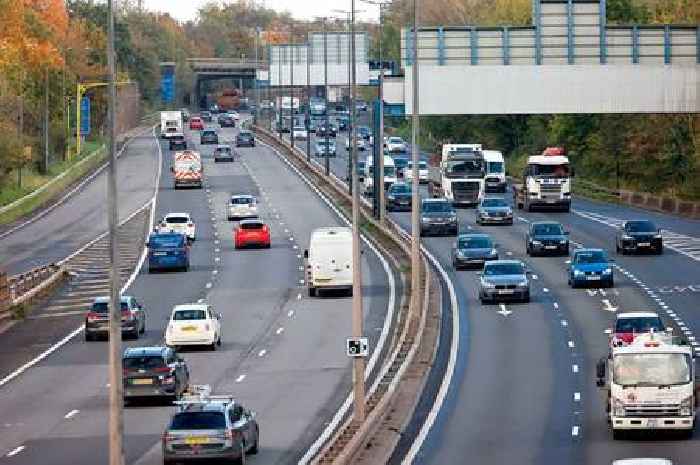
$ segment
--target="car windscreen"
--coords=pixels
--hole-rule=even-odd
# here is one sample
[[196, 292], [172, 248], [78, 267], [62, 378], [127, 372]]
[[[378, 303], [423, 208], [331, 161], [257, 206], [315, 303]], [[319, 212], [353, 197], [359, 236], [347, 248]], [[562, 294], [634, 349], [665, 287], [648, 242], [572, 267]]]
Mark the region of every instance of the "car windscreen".
[[217, 153], [230, 153], [231, 151], [231, 149], [227, 147], [218, 147], [216, 150]]
[[183, 224], [188, 222], [190, 220], [186, 217], [180, 217], [170, 216], [165, 219], [167, 223], [172, 224]]
[[411, 189], [408, 185], [402, 184], [397, 185], [396, 183], [389, 188], [390, 193], [397, 194], [409, 194], [411, 193]]
[[628, 222], [626, 225], [626, 231], [636, 233], [645, 232], [655, 232], [658, 230], [653, 223], [649, 221], [635, 221], [633, 222]]
[[250, 138], [252, 137], [252, 133], [246, 132], [240, 132], [238, 135], [239, 138]]
[[582, 252], [576, 254], [575, 263], [579, 264], [602, 263], [607, 262], [607, 258], [604, 252], [600, 251], [594, 251], [590, 252]]
[[[94, 313], [99, 313], [104, 314], [108, 313], [108, 303], [106, 302], [96, 302], [94, 303], [93, 303], [91, 311]], [[121, 305], [121, 310], [124, 311], [128, 310], [128, 306], [126, 302], [122, 302]]]
[[396, 174], [396, 170], [395, 166], [385, 166], [384, 169], [384, 176], [389, 177], [394, 177]]
[[657, 317], [631, 317], [627, 318], [619, 318], [616, 323], [615, 330], [616, 333], [647, 333], [652, 329], [657, 332], [662, 332], [664, 329], [661, 319]]
[[169, 248], [182, 247], [184, 242], [183, 237], [178, 235], [171, 235], [167, 236], [155, 236], [151, 237], [150, 242], [152, 248]]
[[253, 199], [249, 197], [237, 197], [231, 199], [230, 202], [231, 205], [248, 205], [253, 203]]
[[140, 369], [147, 370], [151, 370], [163, 367], [166, 365], [164, 360], [162, 356], [141, 356], [137, 357], [125, 357], [123, 360], [123, 365], [124, 369], [129, 370], [135, 370]]
[[488, 276], [509, 275], [520, 275], [524, 274], [524, 270], [522, 264], [512, 263], [502, 263], [498, 264], [491, 264], [487, 266], [484, 271], [484, 275]]
[[562, 226], [558, 224], [541, 224], [533, 226], [533, 233], [536, 235], [541, 235], [545, 236], [550, 235], [562, 235], [563, 231]]
[[692, 361], [688, 355], [676, 353], [639, 353], [635, 354], [618, 354], [613, 357], [613, 379], [616, 384], [627, 386], [641, 386], [652, 387], [685, 384], [691, 381], [691, 369]]
[[482, 206], [485, 207], [507, 207], [508, 205], [506, 201], [502, 199], [484, 199], [482, 202]]
[[473, 237], [469, 238], [460, 238], [458, 242], [458, 249], [488, 249], [492, 248], [492, 243], [489, 238], [481, 237]]
[[174, 312], [172, 319], [176, 321], [203, 320], [206, 319], [206, 311], [199, 309], [184, 309], [182, 310], [178, 310]]
[[205, 130], [201, 132], [202, 136], [212, 136], [216, 135], [216, 132], [214, 131], [209, 130]]
[[503, 173], [504, 171], [504, 163], [502, 162], [488, 162], [487, 165], [487, 169], [488, 173]]
[[226, 429], [226, 420], [223, 412], [182, 412], [177, 414], [173, 417], [169, 430], [199, 430], [222, 429]]
[[423, 212], [430, 213], [450, 213], [454, 211], [454, 209], [449, 203], [445, 202], [424, 202], [421, 208]]
[[263, 229], [264, 224], [262, 223], [252, 222], [250, 223], [244, 223], [240, 224], [240, 228], [244, 230], [259, 230]]
[[400, 138], [392, 137], [388, 139], [388, 142], [392, 144], [402, 144], [404, 143], [402, 139]]

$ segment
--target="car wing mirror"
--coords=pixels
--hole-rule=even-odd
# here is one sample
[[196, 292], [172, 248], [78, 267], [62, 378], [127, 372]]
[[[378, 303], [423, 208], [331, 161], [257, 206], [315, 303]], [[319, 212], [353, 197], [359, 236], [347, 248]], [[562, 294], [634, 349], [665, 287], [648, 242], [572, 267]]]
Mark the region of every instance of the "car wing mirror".
[[304, 251], [304, 258], [308, 259], [309, 257], [309, 253], [308, 249]]

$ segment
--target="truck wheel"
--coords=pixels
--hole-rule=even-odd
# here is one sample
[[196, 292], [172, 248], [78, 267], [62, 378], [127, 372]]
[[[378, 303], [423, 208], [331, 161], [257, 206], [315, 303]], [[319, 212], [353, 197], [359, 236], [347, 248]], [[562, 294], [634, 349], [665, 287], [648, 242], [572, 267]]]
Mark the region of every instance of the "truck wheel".
[[613, 432], [613, 439], [616, 440], [621, 440], [625, 439], [626, 435], [626, 432], [621, 430], [617, 430], [613, 429], [612, 434]]
[[308, 293], [309, 297], [316, 297], [317, 293], [317, 292], [316, 288], [312, 287], [309, 287], [308, 289]]

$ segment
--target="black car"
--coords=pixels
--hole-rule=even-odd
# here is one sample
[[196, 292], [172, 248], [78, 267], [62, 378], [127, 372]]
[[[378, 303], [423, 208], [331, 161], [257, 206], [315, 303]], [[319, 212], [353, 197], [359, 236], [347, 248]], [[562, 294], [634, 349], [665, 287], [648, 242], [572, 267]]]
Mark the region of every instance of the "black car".
[[544, 221], [542, 222], [534, 222], [530, 224], [526, 237], [526, 248], [527, 254], [531, 256], [548, 254], [561, 255], [569, 255], [569, 232], [564, 230], [563, 226], [557, 222], [550, 222]]
[[218, 135], [214, 129], [205, 129], [200, 132], [200, 144], [204, 145], [207, 144], [218, 144], [219, 142]]
[[398, 182], [392, 184], [387, 191], [386, 196], [386, 207], [388, 211], [396, 211], [401, 210], [410, 211], [412, 208], [412, 192], [411, 187], [407, 184], [402, 182]]
[[224, 113], [222, 113], [218, 118], [218, 123], [222, 128], [227, 127], [235, 127], [235, 120], [231, 115]]
[[479, 268], [483, 267], [485, 262], [499, 259], [499, 254], [490, 236], [483, 234], [461, 234], [455, 243], [452, 250], [452, 262], [455, 269], [462, 269], [470, 267], [475, 267]]
[[362, 100], [356, 100], [355, 105], [357, 111], [361, 111], [364, 112], [368, 111], [368, 105], [366, 101]]
[[169, 138], [169, 150], [174, 151], [179, 151], [187, 149], [187, 143], [184, 135], [180, 135]]
[[657, 254], [663, 254], [663, 245], [662, 230], [657, 228], [655, 224], [648, 220], [633, 220], [624, 222], [618, 230], [616, 236], [616, 252], [624, 254], [635, 252], [651, 252]]
[[215, 163], [222, 162], [234, 162], [234, 153], [231, 147], [227, 145], [218, 145], [214, 152], [214, 159]]
[[459, 223], [456, 211], [452, 205], [447, 199], [441, 198], [428, 198], [422, 200], [421, 205], [420, 232], [421, 237], [431, 234], [441, 234], [453, 236], [457, 235], [459, 231]]
[[337, 134], [338, 130], [337, 130], [336, 126], [331, 123], [326, 127], [325, 121], [318, 126], [316, 132], [316, 136], [319, 137], [326, 137], [326, 136], [335, 138]]
[[200, 113], [200, 118], [205, 122], [212, 122], [212, 114], [208, 111], [204, 111]]
[[244, 146], [251, 147], [255, 147], [255, 139], [254, 135], [251, 131], [245, 130], [241, 130], [238, 134], [235, 139], [235, 143], [236, 147], [240, 147]]
[[188, 389], [190, 376], [187, 364], [172, 348], [161, 346], [153, 347], [130, 347], [125, 350], [122, 358], [123, 372], [123, 394], [125, 403], [133, 399], [152, 398], [165, 398], [169, 400], [175, 400], [181, 397]]

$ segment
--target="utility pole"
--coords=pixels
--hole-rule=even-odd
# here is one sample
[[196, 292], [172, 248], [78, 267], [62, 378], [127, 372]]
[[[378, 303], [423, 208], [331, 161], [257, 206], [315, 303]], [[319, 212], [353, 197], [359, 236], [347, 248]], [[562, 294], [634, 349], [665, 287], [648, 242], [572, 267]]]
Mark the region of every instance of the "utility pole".
[[307, 161], [311, 162], [311, 147], [310, 124], [310, 103], [311, 93], [310, 72], [311, 50], [311, 46], [310, 42], [307, 42], [306, 49], [306, 90], [307, 98], [305, 116], [306, 140], [307, 149], [306, 150], [307, 157]]
[[48, 68], [45, 69], [44, 84], [44, 104], [43, 127], [43, 138], [44, 158], [43, 169], [45, 173], [48, 173], [49, 165], [49, 127], [50, 123], [49, 112], [49, 73]]
[[256, 126], [259, 122], [259, 111], [260, 103], [259, 94], [258, 77], [259, 55], [259, 40], [260, 28], [256, 26], [255, 31], [255, 61], [254, 78], [255, 100], [255, 106], [254, 123]]
[[116, 144], [115, 134], [116, 94], [116, 84], [115, 79], [116, 57], [114, 49], [114, 23], [113, 0], [107, 0], [108, 28], [107, 53], [108, 73], [108, 135], [109, 157], [108, 188], [110, 255], [110, 289], [109, 350], [109, 401], [110, 405], [109, 424], [109, 465], [124, 465], [123, 444], [123, 391], [121, 345], [120, 264], [119, 264], [117, 228], [118, 222]]
[[418, 0], [413, 0], [413, 13], [414, 25], [413, 29], [412, 90], [412, 215], [411, 222], [412, 226], [411, 263], [412, 270], [411, 277], [411, 307], [413, 311], [417, 311], [420, 301], [420, 227], [419, 220], [420, 216], [419, 153], [418, 141], [419, 129], [419, 105], [418, 38], [419, 16]]
[[281, 82], [282, 65], [281, 61], [282, 57], [282, 45], [277, 45], [278, 53], [278, 77], [277, 102], [275, 102], [275, 114], [277, 115], [278, 137], [280, 139], [282, 139], [282, 128], [283, 124], [282, 103], [281, 92], [282, 80]]
[[290, 37], [290, 43], [289, 45], [291, 53], [290, 66], [290, 92], [289, 90], [290, 98], [290, 120], [289, 124], [291, 145], [293, 149], [295, 145], [294, 134], [294, 67], [295, 57], [294, 34], [294, 24], [292, 21], [291, 26]]
[[329, 98], [328, 75], [327, 33], [327, 27], [326, 18], [323, 18], [323, 32], [324, 54], [324, 75], [325, 97], [325, 141], [324, 153], [325, 163], [325, 172], [326, 176], [330, 176], [329, 135], [330, 124], [329, 119]]
[[[353, 66], [355, 58], [354, 55], [354, 37], [348, 37], [348, 85], [349, 103], [353, 106], [348, 131], [348, 138], [350, 139], [351, 151], [354, 147], [354, 142], [355, 114], [351, 66]], [[354, 0], [353, 1], [353, 11], [348, 13], [348, 21], [347, 28], [350, 35], [354, 29]], [[352, 195], [355, 184], [353, 176], [349, 175], [348, 178], [349, 186], [349, 193]], [[353, 167], [357, 163], [353, 164], [353, 156], [348, 156], [348, 173], [354, 172]]]

